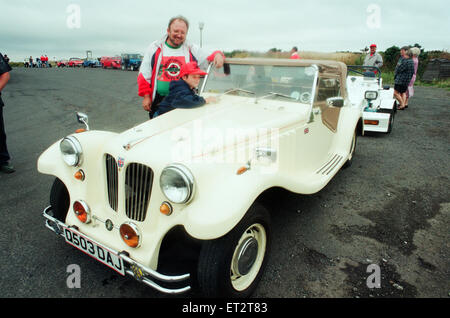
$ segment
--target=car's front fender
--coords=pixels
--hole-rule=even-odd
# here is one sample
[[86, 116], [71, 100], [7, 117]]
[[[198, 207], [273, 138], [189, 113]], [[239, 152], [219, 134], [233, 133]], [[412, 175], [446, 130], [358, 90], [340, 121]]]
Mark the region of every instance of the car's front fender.
[[222, 236], [226, 234], [235, 227], [258, 197], [266, 189], [274, 182], [273, 178], [275, 174], [261, 172], [261, 167], [253, 167], [249, 170], [239, 175], [235, 171], [240, 167], [236, 166], [235, 169], [219, 169], [208, 180], [200, 180], [194, 199], [180, 212], [185, 215], [183, 224], [188, 234], [197, 239], [214, 239]]
[[[59, 145], [61, 140], [58, 140], [41, 154], [37, 162], [37, 170], [43, 174], [53, 175], [59, 178], [67, 185], [68, 183], [75, 182], [74, 173], [81, 167], [75, 167], [69, 166], [63, 161]], [[72, 135], [81, 143], [83, 152], [83, 160], [81, 168], [86, 171], [94, 171], [97, 169], [95, 157], [98, 156], [101, 150], [97, 146], [102, 145], [108, 140], [118, 134], [104, 131], [87, 131]]]

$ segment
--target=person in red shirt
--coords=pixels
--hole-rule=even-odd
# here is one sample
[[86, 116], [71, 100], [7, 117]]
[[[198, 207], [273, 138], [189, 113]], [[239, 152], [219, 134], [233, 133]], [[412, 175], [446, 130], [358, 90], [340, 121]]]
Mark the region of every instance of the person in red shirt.
[[298, 49], [295, 45], [291, 50], [290, 52], [291, 54], [290, 59], [301, 59], [301, 58], [298, 53]]

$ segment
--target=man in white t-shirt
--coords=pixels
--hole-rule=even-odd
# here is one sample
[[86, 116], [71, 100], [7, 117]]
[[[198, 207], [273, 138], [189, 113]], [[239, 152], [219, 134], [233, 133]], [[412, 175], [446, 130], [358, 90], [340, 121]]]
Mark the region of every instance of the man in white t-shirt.
[[222, 67], [225, 57], [221, 51], [207, 52], [196, 45], [185, 42], [189, 26], [188, 20], [180, 15], [171, 19], [168, 25], [167, 34], [160, 40], [155, 41], [149, 45], [145, 53], [140, 69], [138, 77], [138, 95], [143, 97], [142, 106], [149, 114], [150, 118], [152, 118], [163, 98], [168, 95], [170, 82], [174, 80], [178, 80], [181, 68], [184, 64], [194, 61], [202, 68], [206, 68], [208, 62], [212, 62], [218, 68]]

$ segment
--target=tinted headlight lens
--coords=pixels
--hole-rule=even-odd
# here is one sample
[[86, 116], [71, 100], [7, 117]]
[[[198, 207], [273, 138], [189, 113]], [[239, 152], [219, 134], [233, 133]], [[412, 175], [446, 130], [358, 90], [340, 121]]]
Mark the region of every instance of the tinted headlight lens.
[[165, 168], [162, 172], [160, 178], [160, 185], [161, 189], [168, 200], [174, 203], [187, 203], [191, 198], [193, 193], [194, 185], [194, 179], [192, 175], [188, 169], [181, 165], [172, 165]]
[[79, 142], [75, 137], [71, 136], [64, 138], [60, 143], [60, 150], [62, 154], [63, 158], [67, 165], [72, 166], [76, 166], [80, 164], [81, 164], [81, 160], [82, 152], [81, 144]]

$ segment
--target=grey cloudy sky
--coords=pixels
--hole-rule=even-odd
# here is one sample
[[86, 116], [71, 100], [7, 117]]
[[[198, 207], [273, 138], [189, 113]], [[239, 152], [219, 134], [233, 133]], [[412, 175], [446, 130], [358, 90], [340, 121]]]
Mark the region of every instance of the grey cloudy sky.
[[[407, 1], [403, 0], [318, 0], [314, 1], [294, 0], [146, 0], [117, 1], [95, 0], [0, 0], [0, 52], [5, 53], [14, 61], [21, 61], [26, 57], [46, 54], [51, 58], [85, 57], [87, 50], [93, 50], [93, 56], [114, 55], [126, 52], [143, 53], [149, 43], [164, 36], [169, 18], [179, 14], [186, 16], [191, 24], [188, 36], [189, 41], [199, 44], [200, 40], [199, 22], [204, 22], [203, 43], [204, 48], [230, 51], [239, 49], [263, 52], [275, 47], [287, 51], [295, 45], [302, 51], [332, 52], [339, 51], [357, 51], [372, 43], [377, 43], [380, 51], [395, 45], [399, 46], [418, 43], [428, 50], [450, 50], [449, 4], [448, 0]], [[73, 9], [73, 5], [79, 8], [79, 16]]]

